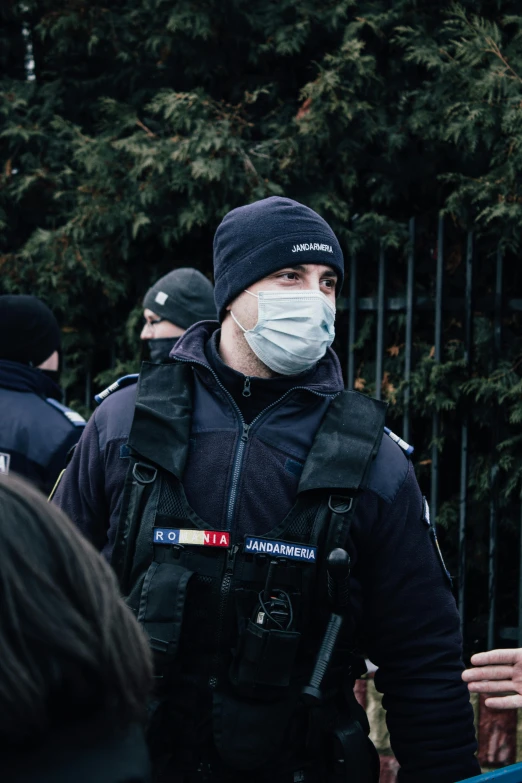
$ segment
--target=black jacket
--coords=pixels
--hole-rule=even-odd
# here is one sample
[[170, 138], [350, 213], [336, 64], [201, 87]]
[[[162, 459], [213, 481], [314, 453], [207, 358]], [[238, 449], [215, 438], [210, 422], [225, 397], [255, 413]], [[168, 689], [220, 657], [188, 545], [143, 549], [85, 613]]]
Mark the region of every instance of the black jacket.
[[69, 450], [78, 440], [86, 424], [81, 416], [60, 403], [62, 395], [59, 387], [40, 370], [15, 362], [0, 360], [0, 474], [16, 473], [30, 479], [43, 491], [48, 494], [52, 488], [60, 472], [65, 466], [66, 456]]
[[[384, 436], [365, 490], [360, 499], [350, 533], [349, 549], [352, 560], [352, 597], [354, 618], [368, 655], [379, 668], [374, 682], [383, 693], [392, 746], [401, 765], [400, 783], [453, 783], [479, 773], [471, 707], [466, 685], [462, 681], [461, 641], [458, 614], [448, 580], [439, 558], [412, 464], [389, 436]], [[190, 507], [212, 528], [263, 537], [280, 523], [296, 500], [301, 472], [323, 414], [343, 387], [338, 361], [331, 350], [293, 391], [279, 388], [280, 400], [250, 426], [241, 470], [233, 471], [244, 426], [232, 401], [235, 380], [209, 364], [205, 349], [216, 325], [202, 323], [190, 328], [177, 344], [171, 358], [194, 367], [193, 408], [188, 416], [182, 400], [172, 399], [160, 439], [151, 436], [152, 461], [159, 461], [159, 449], [183, 471], [183, 485]], [[54, 499], [97, 547], [110, 557], [118, 522], [129, 453], [127, 444], [135, 410], [136, 386], [128, 386], [106, 399], [91, 419]], [[177, 429], [179, 421], [187, 431], [185, 441], [177, 440], [178, 449], [171, 448], [166, 431]], [[252, 405], [275, 381], [251, 380]], [[162, 367], [148, 369], [156, 376], [170, 370]], [[152, 385], [152, 397], [164, 399]], [[239, 399], [245, 378], [237, 383]]]

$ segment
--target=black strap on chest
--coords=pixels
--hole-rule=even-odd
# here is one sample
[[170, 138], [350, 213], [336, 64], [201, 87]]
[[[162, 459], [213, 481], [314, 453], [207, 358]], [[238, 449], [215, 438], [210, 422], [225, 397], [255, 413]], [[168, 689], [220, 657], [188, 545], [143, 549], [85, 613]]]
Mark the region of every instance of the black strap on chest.
[[366, 487], [372, 465], [381, 444], [387, 404], [353, 391], [344, 391], [336, 397], [328, 409], [315, 438], [303, 470], [298, 490], [299, 495], [314, 490], [329, 490], [328, 508], [331, 513], [327, 538], [326, 553], [337, 547], [345, 546], [348, 530], [355, 513], [358, 498]]
[[139, 378], [134, 416], [128, 443], [129, 447], [150, 462], [172, 474], [181, 480], [185, 466], [188, 448], [192, 415], [193, 371], [189, 365], [180, 363], [159, 365], [144, 361]]
[[298, 490], [299, 494], [312, 490], [330, 490], [333, 494], [354, 497], [365, 488], [373, 460], [377, 453], [382, 439], [387, 404], [353, 391], [344, 391], [337, 396], [330, 405], [317, 433], [301, 476]]

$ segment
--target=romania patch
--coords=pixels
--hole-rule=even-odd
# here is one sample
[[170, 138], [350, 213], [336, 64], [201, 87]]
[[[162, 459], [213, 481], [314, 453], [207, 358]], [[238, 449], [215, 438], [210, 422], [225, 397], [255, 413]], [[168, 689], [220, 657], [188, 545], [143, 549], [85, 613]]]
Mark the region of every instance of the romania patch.
[[310, 562], [316, 562], [317, 548], [313, 546], [309, 546], [301, 544], [288, 542], [277, 540], [270, 540], [262, 538], [246, 537], [243, 550], [245, 553], [260, 554], [268, 554], [289, 559]]
[[225, 531], [185, 529], [161, 528], [157, 527], [153, 529], [153, 543], [169, 545], [177, 544], [218, 547], [229, 547], [230, 543], [230, 533]]

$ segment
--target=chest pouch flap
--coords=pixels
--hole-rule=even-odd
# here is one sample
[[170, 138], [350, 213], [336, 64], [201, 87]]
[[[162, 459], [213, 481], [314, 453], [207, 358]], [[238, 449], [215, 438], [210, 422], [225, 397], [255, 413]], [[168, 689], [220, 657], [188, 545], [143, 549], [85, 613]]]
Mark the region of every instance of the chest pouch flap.
[[151, 647], [156, 653], [165, 654], [170, 660], [175, 657], [179, 644], [188, 584], [193, 572], [180, 565], [164, 562], [152, 562], [146, 574], [142, 589], [138, 614], [138, 620], [142, 625], [149, 638]]
[[242, 696], [260, 699], [264, 701], [280, 697], [283, 690], [289, 686], [301, 637], [300, 632], [264, 628], [250, 620], [242, 637], [240, 646], [232, 664], [230, 674], [231, 682]]

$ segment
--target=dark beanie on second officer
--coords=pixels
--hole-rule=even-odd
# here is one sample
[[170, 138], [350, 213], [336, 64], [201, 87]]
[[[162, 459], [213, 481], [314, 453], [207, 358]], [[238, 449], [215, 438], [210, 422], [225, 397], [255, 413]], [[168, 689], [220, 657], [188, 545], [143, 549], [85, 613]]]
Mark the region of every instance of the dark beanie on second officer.
[[1, 295], [0, 300], [0, 360], [7, 360], [37, 367], [44, 362], [56, 351], [60, 349], [61, 341], [60, 329], [55, 317], [49, 308], [40, 300], [34, 296], [28, 295]]
[[159, 279], [147, 292], [143, 301], [143, 306], [181, 328], [185, 329], [202, 320], [216, 320], [216, 311], [214, 301], [214, 292], [212, 284], [202, 273], [193, 268], [179, 268]]
[[338, 275], [337, 293], [341, 290], [344, 273], [344, 259], [339, 243], [333, 231], [326, 221], [310, 208], [291, 199], [273, 196], [233, 210], [224, 217], [216, 232], [214, 239], [214, 252], [215, 300], [220, 322], [226, 313], [225, 307], [251, 284], [283, 268], [307, 264], [318, 264], [332, 267]]

